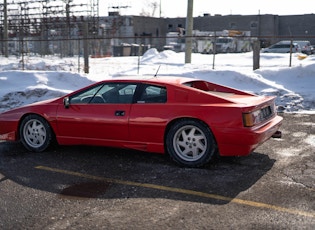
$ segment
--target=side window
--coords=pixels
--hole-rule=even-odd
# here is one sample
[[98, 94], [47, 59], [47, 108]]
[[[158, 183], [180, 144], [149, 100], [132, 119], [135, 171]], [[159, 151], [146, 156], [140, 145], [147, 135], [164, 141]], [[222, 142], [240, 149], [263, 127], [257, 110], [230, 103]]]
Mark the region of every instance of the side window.
[[112, 84], [107, 84], [95, 95], [101, 97], [104, 99], [104, 103], [120, 103], [118, 104], [132, 103], [134, 94], [137, 86], [137, 84], [131, 83], [110, 83]]
[[107, 84], [101, 84], [92, 88], [88, 89], [83, 92], [81, 92], [70, 97], [70, 104], [96, 104], [119, 103], [132, 103], [135, 90], [137, 86], [137, 84], [124, 83], [109, 83]]
[[90, 103], [93, 98], [94, 100], [94, 95], [100, 90], [103, 85], [104, 84], [100, 84], [100, 85], [95, 86], [84, 91], [71, 96], [69, 99], [70, 104], [86, 104]]
[[165, 87], [158, 86], [154, 85], [146, 85], [139, 100], [138, 99], [137, 103], [165, 103], [167, 100], [167, 91]]
[[136, 90], [137, 85], [135, 84], [126, 84], [124, 87], [120, 88], [118, 92], [119, 92], [119, 103], [132, 103], [134, 94]]

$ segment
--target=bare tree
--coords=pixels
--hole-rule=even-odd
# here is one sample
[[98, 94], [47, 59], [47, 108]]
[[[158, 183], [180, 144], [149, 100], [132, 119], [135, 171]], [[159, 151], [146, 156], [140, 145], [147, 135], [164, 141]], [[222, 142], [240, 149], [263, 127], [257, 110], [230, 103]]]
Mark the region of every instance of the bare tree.
[[160, 7], [160, 5], [158, 1], [156, 0], [146, 0], [142, 1], [144, 2], [142, 10], [140, 14], [142, 16], [154, 17], [157, 11], [158, 7]]

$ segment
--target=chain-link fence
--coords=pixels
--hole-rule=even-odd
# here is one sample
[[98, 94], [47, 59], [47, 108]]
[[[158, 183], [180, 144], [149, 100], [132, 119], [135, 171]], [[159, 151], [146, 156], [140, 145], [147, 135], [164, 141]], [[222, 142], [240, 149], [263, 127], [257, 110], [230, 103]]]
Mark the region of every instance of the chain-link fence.
[[[87, 0], [80, 3], [70, 0], [7, 0], [0, 4], [0, 55], [5, 57], [14, 56], [21, 59], [23, 69], [24, 57], [36, 56], [43, 57], [52, 56], [61, 58], [70, 57], [84, 57], [85, 61], [89, 57], [97, 58], [102, 57], [141, 56], [150, 48], [155, 48], [159, 51], [170, 50], [181, 53], [186, 51], [185, 18], [159, 18], [135, 16], [122, 16], [117, 12], [110, 12], [108, 17], [99, 17], [98, 13], [99, 9], [98, 0]], [[257, 15], [253, 16], [199, 17], [194, 19], [194, 30], [191, 37], [192, 45], [192, 52], [208, 55], [214, 55], [224, 53], [238, 53], [251, 52], [255, 46], [256, 53], [260, 52], [260, 48], [265, 48], [279, 41], [285, 41], [281, 45], [283, 50], [265, 50], [262, 52], [282, 52], [286, 53], [301, 52], [308, 55], [313, 54], [313, 49], [309, 42], [296, 46], [296, 41], [310, 41], [315, 43], [315, 36], [311, 36], [315, 28], [313, 24], [314, 16], [310, 15], [287, 17], [281, 17], [270, 15]]]
[[[172, 50], [175, 52], [185, 52], [185, 36], [149, 37], [95, 37], [87, 35], [72, 39], [64, 39], [53, 35], [46, 39], [39, 39], [35, 37], [21, 38], [10, 38], [8, 41], [0, 40], [0, 55], [6, 56], [4, 52], [7, 48], [8, 56], [14, 56], [21, 60], [22, 66], [25, 57], [37, 56], [44, 57], [52, 56], [61, 58], [68, 57], [89, 57], [93, 58], [110, 57], [137, 56], [142, 56], [149, 48], [155, 48], [159, 51], [168, 50]], [[207, 55], [212, 55], [226, 53], [243, 53], [253, 51], [254, 42], [259, 43], [258, 52], [267, 52], [271, 53], [275, 52], [286, 53], [302, 53], [310, 55], [315, 52], [312, 45], [308, 41], [309, 37], [278, 37], [277, 39], [281, 41], [278, 45], [267, 48], [263, 48], [269, 46], [267, 37], [235, 36], [224, 36], [192, 36], [193, 41], [192, 52]]]

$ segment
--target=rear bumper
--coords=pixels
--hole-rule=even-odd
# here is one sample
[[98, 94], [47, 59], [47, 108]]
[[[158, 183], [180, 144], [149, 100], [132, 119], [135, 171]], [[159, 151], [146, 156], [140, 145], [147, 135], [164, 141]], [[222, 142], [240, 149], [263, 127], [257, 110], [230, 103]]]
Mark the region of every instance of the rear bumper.
[[246, 128], [238, 129], [228, 128], [224, 128], [217, 137], [216, 136], [220, 155], [223, 156], [245, 156], [249, 154], [253, 151], [260, 145], [266, 141], [270, 138], [277, 132], [280, 127], [282, 123], [283, 118], [279, 116], [276, 116], [265, 125], [261, 127], [257, 128]]

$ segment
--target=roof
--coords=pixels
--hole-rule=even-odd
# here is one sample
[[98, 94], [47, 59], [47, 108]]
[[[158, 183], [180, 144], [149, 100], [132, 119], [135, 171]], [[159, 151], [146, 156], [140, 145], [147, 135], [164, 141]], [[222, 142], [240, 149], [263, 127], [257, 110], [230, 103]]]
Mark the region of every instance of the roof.
[[187, 77], [175, 76], [136, 76], [121, 76], [123, 77], [114, 78], [109, 81], [113, 81], [119, 80], [126, 81], [133, 81], [150, 82], [155, 83], [153, 82], [159, 83], [157, 82], [166, 83], [180, 85], [187, 82], [200, 80], [202, 79], [191, 78]]

